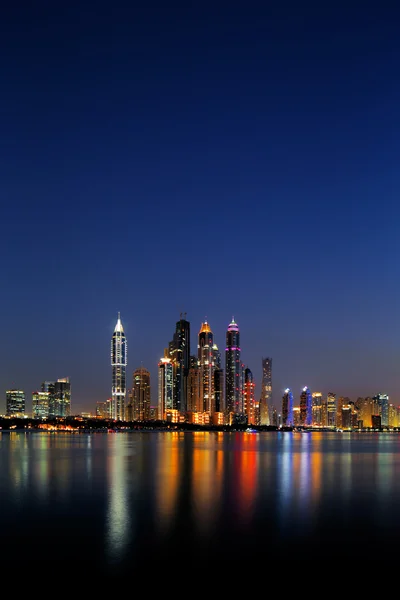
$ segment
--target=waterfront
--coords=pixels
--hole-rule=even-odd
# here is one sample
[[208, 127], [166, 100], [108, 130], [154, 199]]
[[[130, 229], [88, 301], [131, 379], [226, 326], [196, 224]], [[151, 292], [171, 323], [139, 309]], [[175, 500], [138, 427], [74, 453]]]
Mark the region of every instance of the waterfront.
[[2, 503], [0, 530], [7, 548], [2, 564], [3, 568], [15, 566], [15, 560], [34, 571], [44, 564], [68, 564], [68, 568], [107, 574], [133, 573], [145, 565], [172, 567], [193, 566], [197, 568], [235, 561], [247, 566], [262, 558], [308, 560], [317, 554], [326, 557], [367, 559], [379, 547], [379, 560], [390, 560], [391, 542], [396, 540], [400, 532], [397, 510], [400, 498], [400, 439], [397, 433], [322, 433], [270, 432], [266, 433], [176, 432], [140, 432], [84, 434], [18, 433], [0, 433], [0, 491]]

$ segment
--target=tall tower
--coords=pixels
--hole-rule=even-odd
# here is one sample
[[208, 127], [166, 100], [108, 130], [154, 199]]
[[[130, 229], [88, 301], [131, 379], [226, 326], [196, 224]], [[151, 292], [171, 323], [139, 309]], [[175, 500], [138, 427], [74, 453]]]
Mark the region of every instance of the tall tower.
[[186, 319], [186, 313], [181, 313], [180, 320], [176, 323], [176, 327], [173, 339], [169, 345], [169, 356], [172, 361], [174, 373], [174, 408], [183, 414], [187, 412], [188, 378], [190, 363], [190, 324]]
[[203, 412], [207, 412], [211, 416], [215, 411], [214, 371], [213, 333], [206, 319], [201, 325], [198, 337], [198, 363], [200, 379], [199, 381], [200, 403], [203, 407]]
[[224, 412], [223, 387], [223, 370], [221, 366], [221, 354], [216, 343], [214, 343], [212, 351], [213, 352], [214, 372], [213, 376], [214, 378], [215, 409], [216, 412]]
[[327, 423], [328, 427], [336, 427], [336, 417], [337, 409], [336, 394], [332, 393], [328, 393], [327, 398]]
[[242, 374], [241, 372], [242, 368], [240, 356], [241, 351], [240, 346], [240, 335], [238, 326], [232, 317], [232, 320], [228, 327], [226, 334], [225, 366], [226, 370], [225, 375], [225, 390], [227, 420], [231, 423], [233, 415], [243, 415], [244, 412], [241, 379]]
[[290, 427], [294, 425], [293, 406], [293, 395], [291, 389], [287, 388], [284, 393], [282, 400], [282, 423], [283, 427]]
[[323, 409], [323, 397], [321, 392], [313, 392], [312, 395], [312, 425], [315, 427], [320, 427], [324, 426]]
[[111, 341], [111, 355], [112, 377], [112, 389], [113, 419], [125, 421], [126, 378], [127, 354], [127, 343], [120, 317], [120, 313], [118, 313], [118, 318]]
[[144, 421], [149, 420], [150, 416], [150, 372], [142, 366], [134, 371], [133, 375], [132, 394], [132, 421]]
[[173, 367], [171, 359], [166, 356], [167, 352], [165, 352], [165, 356], [160, 361], [158, 365], [158, 420], [166, 420], [168, 415], [174, 410], [173, 405]]
[[248, 424], [257, 425], [257, 416], [255, 412], [255, 397], [254, 393], [255, 385], [253, 375], [251, 370], [247, 366], [244, 370], [244, 388], [243, 392], [244, 398], [244, 408], [247, 418]]
[[271, 356], [266, 358], [262, 358], [262, 383], [261, 387], [260, 408], [259, 406], [260, 414], [260, 425], [268, 425], [272, 424], [270, 421], [270, 406], [272, 403], [272, 360]]
[[300, 398], [300, 424], [304, 426], [312, 426], [312, 396], [311, 392], [307, 386], [305, 386], [302, 391]]

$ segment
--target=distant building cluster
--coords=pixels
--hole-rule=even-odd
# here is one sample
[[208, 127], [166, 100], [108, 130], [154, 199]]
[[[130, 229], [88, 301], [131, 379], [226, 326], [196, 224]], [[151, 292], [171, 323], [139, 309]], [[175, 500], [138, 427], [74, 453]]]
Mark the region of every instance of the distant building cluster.
[[[44, 381], [41, 385], [41, 390], [32, 392], [32, 417], [36, 419], [46, 419], [68, 417], [71, 413], [71, 385], [68, 377], [51, 381]], [[19, 389], [6, 390], [6, 417], [26, 417], [25, 391]]]
[[372, 397], [359, 397], [356, 401], [352, 401], [347, 397], [338, 397], [333, 393], [329, 393], [325, 396], [319, 392], [311, 393], [308, 387], [304, 387], [300, 395], [299, 405], [294, 406], [292, 392], [289, 388], [285, 390], [282, 399], [282, 408], [281, 419], [277, 424], [286, 427], [309, 427], [347, 430], [369, 428], [392, 428], [400, 426], [400, 408], [389, 402], [389, 396], [385, 394], [378, 394]]

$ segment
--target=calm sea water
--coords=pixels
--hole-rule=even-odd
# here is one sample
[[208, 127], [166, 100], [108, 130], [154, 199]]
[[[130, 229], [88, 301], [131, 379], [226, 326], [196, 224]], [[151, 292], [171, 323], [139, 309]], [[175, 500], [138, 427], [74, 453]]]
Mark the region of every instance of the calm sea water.
[[134, 573], [146, 564], [161, 565], [167, 568], [190, 566], [196, 570], [209, 569], [224, 562], [249, 566], [259, 558], [308, 560], [312, 556], [366, 559], [386, 559], [392, 542], [397, 545], [400, 532], [400, 434], [298, 433], [213, 433], [131, 432], [114, 434], [0, 433], [0, 532], [3, 538], [2, 569], [22, 564], [38, 574], [47, 565], [95, 571], [104, 574]]

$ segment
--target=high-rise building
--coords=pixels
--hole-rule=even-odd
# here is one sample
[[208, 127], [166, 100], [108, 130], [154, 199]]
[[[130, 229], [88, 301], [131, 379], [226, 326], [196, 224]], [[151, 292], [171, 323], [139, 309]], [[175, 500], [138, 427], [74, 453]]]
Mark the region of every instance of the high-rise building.
[[171, 413], [175, 410], [173, 406], [173, 365], [171, 360], [168, 356], [168, 351], [166, 351], [163, 358], [162, 357], [158, 365], [158, 420], [166, 420]]
[[69, 378], [64, 378], [58, 379], [54, 382], [45, 382], [42, 385], [42, 391], [45, 387], [49, 394], [49, 412], [48, 414], [49, 418], [64, 418], [70, 416], [71, 412], [71, 386]]
[[312, 425], [315, 427], [323, 427], [323, 408], [322, 393], [318, 392], [314, 392], [312, 395]]
[[48, 418], [49, 414], [49, 391], [36, 391], [32, 393], [32, 417], [35, 419], [44, 419]]
[[378, 408], [378, 413], [381, 417], [381, 427], [389, 427], [389, 396], [386, 394], [377, 394], [373, 399]]
[[151, 400], [150, 396], [151, 392], [150, 383], [150, 372], [142, 366], [134, 371], [133, 375], [132, 396], [132, 421], [145, 421], [149, 419], [150, 415], [150, 406]]
[[312, 426], [312, 396], [311, 392], [307, 386], [305, 386], [302, 391], [300, 398], [300, 424], [303, 426]]
[[187, 413], [197, 413], [202, 412], [202, 405], [200, 408], [200, 371], [198, 365], [197, 357], [192, 355], [190, 357], [188, 381], [187, 408]]
[[341, 408], [340, 429], [351, 430], [352, 428], [352, 409], [351, 405], [347, 403], [342, 403]]
[[327, 426], [330, 427], [336, 427], [337, 404], [336, 399], [336, 394], [332, 393], [328, 393], [327, 396]]
[[200, 394], [200, 404], [204, 408], [199, 412], [207, 412], [210, 416], [214, 414], [215, 410], [214, 372], [215, 369], [213, 347], [214, 347], [213, 336], [210, 326], [206, 320], [201, 326], [198, 337], [198, 358]]
[[6, 390], [6, 415], [10, 417], [23, 417], [25, 414], [25, 394], [23, 390], [16, 389]]
[[223, 385], [224, 387], [223, 377], [224, 373], [221, 364], [221, 354], [216, 343], [214, 342], [212, 350], [214, 366], [214, 386], [215, 408], [215, 412], [220, 413], [224, 412], [224, 404]]
[[389, 428], [398, 427], [398, 410], [396, 406], [390, 402], [388, 412], [389, 424]]
[[294, 425], [293, 406], [293, 396], [292, 392], [290, 388], [286, 388], [284, 394], [282, 398], [282, 427], [290, 427]]
[[226, 334], [225, 365], [225, 400], [227, 421], [231, 423], [234, 416], [244, 416], [243, 397], [241, 382], [241, 361], [240, 356], [241, 352], [240, 345], [240, 334], [238, 326], [233, 317], [228, 327]]
[[255, 385], [253, 375], [251, 370], [247, 366], [244, 370], [244, 410], [247, 417], [247, 423], [253, 425], [257, 424], [256, 422], [255, 405]]
[[362, 427], [366, 428], [370, 428], [372, 425], [372, 416], [379, 416], [379, 407], [376, 398], [366, 397], [365, 398], [359, 397], [356, 403], [359, 409], [359, 420], [362, 421]]
[[270, 425], [270, 418], [269, 414], [272, 401], [272, 358], [268, 357], [266, 358], [262, 358], [262, 381], [261, 385], [260, 408], [260, 421], [261, 425]]
[[169, 345], [169, 356], [172, 362], [174, 374], [174, 409], [178, 410], [181, 414], [185, 414], [187, 411], [188, 377], [190, 364], [190, 324], [186, 319], [186, 313], [181, 313], [180, 319], [176, 324], [176, 328], [172, 340]]
[[111, 341], [111, 352], [112, 382], [113, 419], [125, 421], [126, 382], [127, 352], [127, 342], [119, 312], [118, 318]]
[[102, 419], [112, 419], [113, 409], [113, 403], [112, 398], [109, 398], [105, 401], [100, 401], [96, 403], [96, 417], [98, 417]]

